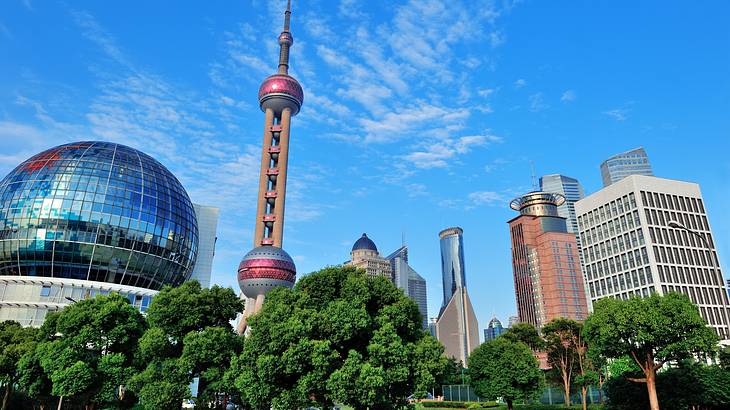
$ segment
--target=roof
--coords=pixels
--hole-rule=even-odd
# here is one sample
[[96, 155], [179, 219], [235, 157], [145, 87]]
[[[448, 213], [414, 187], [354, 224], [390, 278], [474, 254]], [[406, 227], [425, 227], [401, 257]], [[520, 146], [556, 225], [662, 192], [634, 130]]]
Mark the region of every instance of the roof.
[[363, 233], [361, 237], [355, 242], [352, 248], [352, 251], [361, 250], [369, 250], [373, 251], [378, 252], [377, 248], [374, 242], [364, 233]]

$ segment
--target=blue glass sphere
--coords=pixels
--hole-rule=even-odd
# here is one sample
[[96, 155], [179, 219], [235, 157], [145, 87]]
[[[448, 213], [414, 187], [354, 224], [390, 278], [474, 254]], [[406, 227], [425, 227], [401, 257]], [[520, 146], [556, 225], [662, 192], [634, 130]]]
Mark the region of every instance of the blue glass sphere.
[[178, 286], [190, 277], [196, 258], [198, 245], [198, 227], [192, 203], [183, 187], [173, 174], [153, 158], [137, 150], [118, 144], [106, 142], [83, 141], [58, 146], [37, 154], [19, 165], [0, 182], [0, 275], [12, 275], [63, 278], [98, 281], [158, 290], [165, 284]]

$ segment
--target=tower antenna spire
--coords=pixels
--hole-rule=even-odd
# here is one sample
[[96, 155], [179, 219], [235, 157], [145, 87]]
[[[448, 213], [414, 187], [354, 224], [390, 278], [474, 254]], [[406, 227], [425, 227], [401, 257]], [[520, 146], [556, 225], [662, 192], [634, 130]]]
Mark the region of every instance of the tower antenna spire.
[[284, 26], [283, 30], [278, 39], [280, 46], [280, 54], [278, 70], [278, 74], [288, 74], [289, 60], [289, 50], [293, 42], [293, 37], [290, 32], [291, 3], [291, 0], [287, 0], [287, 7], [285, 13]]
[[534, 162], [530, 159], [531, 176], [531, 180], [533, 191], [537, 191], [538, 189], [537, 178], [535, 172]]

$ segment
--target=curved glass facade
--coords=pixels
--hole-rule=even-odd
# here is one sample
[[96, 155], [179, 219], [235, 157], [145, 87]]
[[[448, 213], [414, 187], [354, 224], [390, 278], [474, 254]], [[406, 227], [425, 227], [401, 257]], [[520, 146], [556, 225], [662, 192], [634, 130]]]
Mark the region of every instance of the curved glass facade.
[[441, 231], [440, 239], [441, 261], [442, 265], [443, 299], [442, 308], [447, 305], [458, 288], [466, 287], [465, 273], [464, 268], [464, 259], [463, 242], [461, 229], [457, 228], [452, 230]]
[[58, 146], [35, 155], [18, 166], [0, 182], [0, 275], [48, 277], [87, 280], [158, 290], [165, 284], [176, 286], [188, 279], [195, 262], [198, 244], [198, 228], [192, 203], [179, 181], [159, 162], [140, 151], [114, 143], [86, 141]]

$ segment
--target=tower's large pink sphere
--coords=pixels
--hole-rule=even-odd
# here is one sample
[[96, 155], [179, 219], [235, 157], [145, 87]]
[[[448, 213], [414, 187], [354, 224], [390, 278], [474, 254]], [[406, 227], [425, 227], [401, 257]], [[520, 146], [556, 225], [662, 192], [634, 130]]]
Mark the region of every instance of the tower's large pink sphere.
[[303, 89], [296, 79], [286, 74], [275, 74], [266, 78], [261, 85], [259, 89], [258, 96], [261, 108], [264, 112], [269, 107], [277, 113], [279, 113], [285, 108], [290, 108], [293, 116], [299, 112], [304, 98]]
[[296, 268], [292, 259], [283, 249], [272, 246], [261, 246], [255, 248], [247, 253], [239, 264], [238, 275], [238, 283], [244, 295], [250, 298], [255, 298], [259, 295], [265, 294], [275, 287], [282, 286], [291, 288], [294, 284], [296, 276]]

